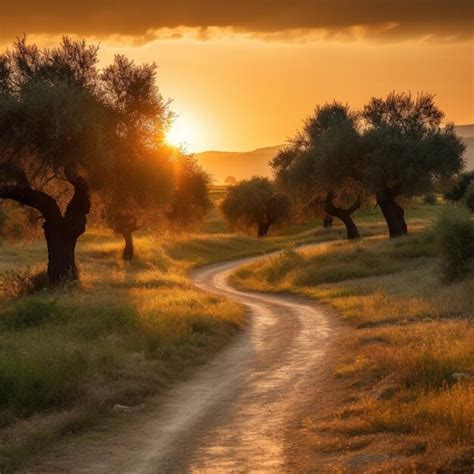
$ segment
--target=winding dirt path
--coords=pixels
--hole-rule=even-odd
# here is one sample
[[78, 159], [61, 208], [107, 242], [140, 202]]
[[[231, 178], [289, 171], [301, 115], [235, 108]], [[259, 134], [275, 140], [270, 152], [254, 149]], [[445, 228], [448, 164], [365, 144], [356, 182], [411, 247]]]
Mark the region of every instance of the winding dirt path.
[[197, 370], [191, 378], [171, 389], [157, 409], [134, 415], [135, 419], [110, 437], [81, 444], [24, 472], [117, 473], [252, 472], [288, 472], [293, 470], [287, 458], [287, 444], [303, 415], [318, 408], [314, 406], [315, 395], [327, 381], [329, 347], [338, 329], [327, 316], [324, 309], [306, 300], [284, 296], [251, 293], [234, 289], [227, 282], [228, 276], [240, 265], [255, 259], [244, 259], [205, 267], [194, 272], [192, 278], [196, 285], [205, 290], [221, 294], [245, 305], [250, 313], [249, 327], [229, 347], [222, 351], [209, 363]]

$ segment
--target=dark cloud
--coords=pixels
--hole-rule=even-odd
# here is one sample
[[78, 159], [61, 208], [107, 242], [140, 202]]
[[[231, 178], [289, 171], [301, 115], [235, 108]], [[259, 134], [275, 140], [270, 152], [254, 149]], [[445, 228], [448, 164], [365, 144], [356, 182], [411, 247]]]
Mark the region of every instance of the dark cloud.
[[270, 37], [286, 31], [299, 31], [303, 34], [315, 29], [324, 31], [330, 35], [347, 32], [356, 27], [361, 27], [366, 35], [386, 39], [405, 39], [429, 36], [445, 39], [471, 39], [474, 35], [474, 2], [470, 0], [166, 0], [0, 0], [0, 40], [9, 40], [23, 33], [34, 34], [60, 34], [64, 33], [102, 37], [113, 35], [123, 35], [148, 39], [153, 37], [152, 31], [164, 28], [189, 27], [229, 27], [241, 32], [246, 32]]

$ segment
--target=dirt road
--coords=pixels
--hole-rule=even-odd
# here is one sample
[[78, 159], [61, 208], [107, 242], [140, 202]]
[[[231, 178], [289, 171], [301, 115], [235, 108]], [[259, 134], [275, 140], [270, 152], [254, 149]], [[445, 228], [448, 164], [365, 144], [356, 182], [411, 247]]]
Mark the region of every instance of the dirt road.
[[140, 413], [130, 426], [106, 440], [93, 441], [26, 471], [33, 472], [110, 473], [259, 472], [287, 472], [292, 470], [288, 462], [286, 445], [303, 413], [314, 410], [314, 394], [324, 383], [327, 375], [328, 347], [336, 330], [324, 310], [307, 301], [285, 296], [249, 293], [234, 289], [226, 282], [230, 273], [247, 259], [214, 265], [200, 269], [192, 275], [195, 284], [202, 289], [222, 294], [245, 305], [250, 313], [249, 328], [212, 361], [196, 371], [192, 378], [175, 386], [168, 394], [155, 412]]

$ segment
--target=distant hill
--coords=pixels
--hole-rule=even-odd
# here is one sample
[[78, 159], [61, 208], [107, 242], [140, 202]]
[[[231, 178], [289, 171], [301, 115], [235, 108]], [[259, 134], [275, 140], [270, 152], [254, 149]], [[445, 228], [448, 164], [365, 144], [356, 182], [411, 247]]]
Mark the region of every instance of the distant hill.
[[231, 152], [211, 151], [195, 154], [197, 161], [211, 174], [215, 184], [223, 184], [226, 177], [232, 176], [239, 180], [247, 179], [255, 175], [262, 176], [271, 176], [271, 170], [269, 166], [269, 162], [283, 146], [281, 145], [262, 148], [247, 152]]
[[461, 125], [455, 126], [456, 131], [458, 135], [464, 138], [474, 137], [474, 124], [471, 124], [467, 125]]
[[[233, 176], [238, 180], [247, 179], [255, 175], [264, 176], [271, 176], [272, 172], [269, 166], [269, 162], [284, 145], [261, 148], [247, 152], [232, 152], [210, 151], [196, 154], [195, 156], [198, 161], [212, 176], [215, 184], [223, 184], [226, 177]], [[474, 170], [474, 124], [456, 126], [456, 130], [459, 136], [462, 137], [467, 147], [465, 154], [466, 166], [466, 170]]]

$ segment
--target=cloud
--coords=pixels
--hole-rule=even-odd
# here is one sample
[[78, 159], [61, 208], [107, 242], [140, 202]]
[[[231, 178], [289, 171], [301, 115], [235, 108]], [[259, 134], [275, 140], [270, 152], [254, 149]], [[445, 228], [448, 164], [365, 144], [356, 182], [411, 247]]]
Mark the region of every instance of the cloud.
[[186, 36], [182, 30], [195, 29], [196, 38], [206, 39], [219, 29], [230, 30], [234, 33], [254, 36], [265, 39], [305, 38], [318, 37], [347, 38], [362, 36], [378, 40], [397, 41], [409, 39], [432, 38], [439, 40], [465, 40], [474, 38], [474, 5], [471, 0], [207, 0], [16, 0], [4, 3], [0, 12], [0, 42], [10, 41], [23, 33], [31, 35], [48, 35], [69, 34], [99, 38], [126, 38], [135, 43], [147, 42], [157, 38]]

